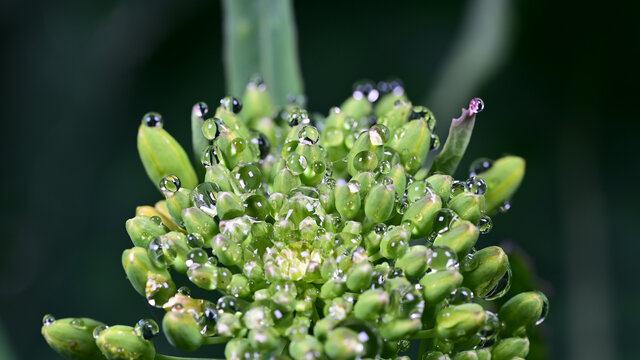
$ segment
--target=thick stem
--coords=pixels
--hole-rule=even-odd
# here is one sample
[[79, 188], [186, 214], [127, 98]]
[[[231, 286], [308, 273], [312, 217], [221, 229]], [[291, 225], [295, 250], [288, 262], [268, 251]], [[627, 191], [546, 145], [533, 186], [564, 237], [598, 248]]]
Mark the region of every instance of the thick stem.
[[435, 335], [435, 329], [426, 329], [428, 330], [423, 330], [419, 331], [412, 336], [411, 338], [412, 340], [423, 339], [433, 338]]
[[170, 356], [168, 355], [156, 354], [154, 358], [154, 360], [221, 360], [223, 359], [205, 358], [194, 358], [188, 357], [190, 358], [184, 357]]

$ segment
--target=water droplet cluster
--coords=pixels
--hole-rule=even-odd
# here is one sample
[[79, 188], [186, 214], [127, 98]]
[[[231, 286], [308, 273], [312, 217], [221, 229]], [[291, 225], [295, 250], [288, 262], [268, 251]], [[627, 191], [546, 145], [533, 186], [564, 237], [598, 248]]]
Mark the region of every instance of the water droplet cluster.
[[[427, 107], [412, 105], [398, 80], [355, 84], [353, 94], [318, 123], [297, 101], [275, 111], [263, 81], [251, 81], [243, 100], [225, 96], [215, 111], [202, 102], [193, 106], [193, 114], [202, 121], [201, 131], [206, 143], [200, 158], [206, 173], [193, 188], [183, 183], [178, 174], [166, 173], [158, 185], [165, 199], [153, 206], [139, 207], [135, 217], [126, 222], [134, 247], [123, 252], [123, 267], [134, 288], [153, 306], [166, 310], [161, 327], [171, 343], [184, 350], [194, 350], [208, 343], [225, 342], [227, 358], [277, 358], [284, 350], [292, 359], [340, 359], [395, 358], [409, 350], [411, 338], [432, 337], [434, 350], [452, 357], [461, 351], [478, 351], [511, 335], [503, 332], [505, 320], [478, 305], [505, 296], [511, 285], [511, 270], [506, 254], [498, 246], [476, 250], [479, 235], [489, 232], [493, 223], [485, 209], [485, 197], [493, 188], [482, 176], [493, 164], [485, 158], [473, 163], [467, 180], [455, 180], [447, 174], [431, 174], [422, 166], [431, 150], [439, 149], [440, 140], [434, 133], [436, 118]], [[145, 318], [128, 330], [145, 344], [159, 333], [159, 325]], [[199, 299], [187, 287], [175, 285], [172, 273], [185, 274], [192, 286], [214, 293]], [[115, 347], [106, 333], [115, 327], [98, 326], [91, 331], [100, 349]], [[163, 127], [160, 115], [151, 112], [143, 117], [143, 126]], [[478, 114], [485, 105], [476, 97], [468, 110]], [[49, 314], [42, 320], [45, 328], [59, 323]], [[545, 303], [534, 323], [541, 323], [549, 306]], [[71, 325], [84, 326], [77, 318]], [[500, 209], [509, 209], [508, 201]]]

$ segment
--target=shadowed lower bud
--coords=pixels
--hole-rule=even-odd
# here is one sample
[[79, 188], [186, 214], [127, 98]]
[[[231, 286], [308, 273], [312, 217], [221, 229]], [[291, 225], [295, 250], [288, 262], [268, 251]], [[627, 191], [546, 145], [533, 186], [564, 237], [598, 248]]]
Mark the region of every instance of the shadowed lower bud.
[[428, 261], [428, 251], [427, 247], [420, 245], [411, 246], [408, 252], [407, 252], [397, 260], [395, 266], [403, 270], [405, 275], [409, 280], [413, 280], [424, 274], [428, 266], [427, 259]]
[[422, 291], [426, 302], [430, 305], [435, 305], [443, 300], [453, 291], [461, 285], [463, 278], [461, 274], [456, 270], [446, 270], [442, 271], [431, 272], [425, 275], [420, 281], [420, 285], [423, 287]]
[[171, 174], [175, 174], [180, 178], [182, 185], [188, 188], [192, 188], [196, 186], [198, 181], [195, 171], [186, 153], [179, 143], [167, 132], [163, 129], [160, 114], [149, 113], [144, 116], [142, 123], [139, 128], [137, 139], [138, 152], [144, 167], [149, 177], [156, 187], [159, 187], [160, 180], [165, 176]]
[[137, 246], [146, 248], [151, 240], [161, 235], [165, 234], [167, 230], [159, 221], [155, 221], [150, 217], [143, 215], [138, 215], [126, 221], [126, 229], [134, 245]]
[[152, 264], [148, 256], [147, 250], [140, 247], [133, 247], [135, 248], [124, 250], [122, 257], [122, 261], [123, 267], [127, 276], [135, 290], [140, 294], [146, 297], [150, 304], [154, 306], [160, 306], [166, 302], [169, 298], [175, 294], [176, 288], [167, 270], [159, 268]]
[[540, 323], [546, 316], [548, 309], [548, 301], [545, 295], [537, 291], [531, 291], [518, 294], [503, 304], [499, 311], [498, 315], [500, 320], [503, 325], [500, 333], [504, 336], [519, 335], [526, 332], [526, 330]]
[[492, 214], [506, 201], [510, 200], [522, 181], [525, 171], [525, 160], [516, 156], [507, 156], [496, 160], [487, 171], [478, 174], [478, 177], [483, 179], [487, 184], [487, 191], [484, 196], [486, 200], [486, 210], [488, 214]]
[[195, 351], [204, 344], [204, 338], [201, 332], [201, 328], [194, 316], [186, 312], [167, 311], [163, 319], [162, 324], [163, 332], [170, 343], [174, 346], [182, 350], [191, 351]]
[[96, 340], [96, 343], [105, 357], [110, 360], [153, 360], [155, 356], [155, 349], [152, 341], [146, 340], [141, 336], [138, 335], [133, 327], [117, 325], [101, 330]]
[[477, 296], [490, 298], [493, 299], [505, 294], [510, 286], [510, 277], [511, 273], [510, 266], [507, 255], [500, 247], [492, 246], [478, 251], [471, 256], [465, 257], [461, 263], [460, 271], [464, 277], [463, 286], [467, 287], [473, 291]]
[[396, 194], [394, 185], [389, 185], [379, 184], [372, 187], [365, 200], [365, 204], [364, 208], [366, 216], [374, 222], [385, 222], [391, 217], [394, 207]]
[[360, 184], [356, 182], [352, 181], [344, 185], [337, 187], [335, 191], [335, 205], [337, 210], [344, 219], [347, 220], [353, 219], [358, 213], [361, 207]]
[[450, 248], [455, 251], [458, 258], [461, 259], [467, 254], [476, 243], [479, 236], [479, 232], [478, 227], [468, 221], [462, 220], [455, 223], [451, 229], [438, 234], [433, 242], [433, 246], [445, 246]]
[[526, 338], [513, 337], [507, 338], [501, 340], [492, 347], [491, 360], [511, 360], [517, 357], [524, 358], [528, 355], [529, 351], [529, 340]]
[[436, 331], [438, 338], [443, 340], [458, 341], [463, 340], [477, 333], [484, 324], [487, 316], [482, 306], [473, 303], [465, 304], [446, 307], [439, 312], [436, 317]]
[[426, 181], [430, 186], [433, 191], [439, 196], [443, 202], [448, 202], [451, 192], [451, 188], [453, 179], [450, 175], [440, 174], [436, 174], [427, 178]]
[[442, 207], [442, 203], [440, 197], [432, 193], [428, 192], [425, 196], [411, 204], [406, 210], [402, 218], [402, 222], [411, 221], [413, 226], [412, 233], [412, 238], [418, 238], [427, 236], [431, 232], [433, 225], [433, 221], [436, 214]]
[[358, 292], [367, 288], [371, 285], [372, 280], [373, 268], [371, 264], [367, 261], [364, 261], [358, 264], [355, 264], [349, 269], [346, 284], [348, 289], [355, 292]]
[[290, 354], [294, 360], [310, 360], [321, 359], [323, 354], [323, 346], [314, 336], [307, 335], [302, 338], [297, 339], [293, 339], [289, 345], [288, 349]]
[[64, 357], [74, 360], [87, 360], [104, 359], [98, 347], [92, 334], [95, 328], [104, 324], [95, 320], [87, 318], [68, 318], [56, 320], [48, 314], [43, 321], [44, 324], [41, 330], [43, 336], [49, 346]]
[[382, 313], [390, 300], [389, 295], [381, 289], [372, 289], [366, 291], [359, 296], [353, 310], [355, 317], [364, 320], [372, 321], [384, 314]]
[[474, 224], [478, 223], [484, 212], [485, 208], [485, 199], [483, 195], [478, 195], [470, 193], [464, 192], [452, 198], [447, 206], [456, 212], [462, 219], [470, 221]]

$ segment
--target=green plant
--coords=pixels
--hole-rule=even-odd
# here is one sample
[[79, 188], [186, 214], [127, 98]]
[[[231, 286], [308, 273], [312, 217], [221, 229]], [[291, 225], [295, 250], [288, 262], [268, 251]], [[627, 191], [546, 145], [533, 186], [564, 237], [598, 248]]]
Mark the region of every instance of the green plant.
[[[485, 106], [477, 97], [452, 122], [447, 141], [430, 168], [424, 167], [429, 153], [440, 146], [434, 131], [436, 120], [430, 109], [412, 104], [399, 82], [361, 83], [341, 106], [332, 108], [326, 117], [308, 114], [298, 96], [284, 102], [287, 94], [300, 94], [303, 85], [296, 75], [279, 84], [281, 69], [269, 51], [261, 51], [258, 62], [230, 71], [231, 83], [245, 82], [248, 72], [265, 72], [278, 87], [272, 94], [259, 78], [248, 82], [241, 101], [231, 96], [223, 98], [215, 110], [200, 102], [192, 107], [192, 140], [199, 167], [194, 169], [181, 145], [164, 130], [160, 114], [146, 113], [138, 130], [138, 151], [148, 176], [166, 198], [152, 206], [140, 206], [125, 226], [135, 247], [123, 251], [122, 265], [132, 285], [152, 306], [166, 310], [161, 328], [171, 345], [190, 352], [208, 344], [226, 343], [226, 359], [265, 358], [328, 359], [403, 358], [412, 341], [419, 342], [420, 359], [511, 359], [528, 355], [527, 331], [544, 320], [548, 309], [547, 299], [541, 292], [524, 292], [513, 297], [497, 310], [490, 302], [507, 294], [512, 279], [508, 256], [497, 246], [475, 249], [478, 238], [492, 228], [490, 217], [506, 205], [524, 177], [524, 160], [514, 156], [473, 162], [469, 179], [456, 180], [452, 177], [468, 145], [477, 115]], [[133, 326], [108, 326], [88, 318], [55, 319], [47, 314], [41, 332], [50, 346], [70, 359], [179, 359], [156, 353], [152, 340], [161, 330], [154, 320], [142, 319]], [[253, 33], [232, 31], [243, 16], [263, 16], [263, 10], [290, 12], [288, 1], [261, 2], [228, 1], [228, 36], [249, 36]], [[189, 288], [176, 286], [171, 273], [186, 274], [193, 286], [213, 292], [204, 299], [192, 297]], [[268, 17], [254, 22], [290, 39], [291, 30], [274, 28]], [[228, 49], [228, 56], [242, 54], [244, 50]], [[273, 36], [261, 42], [274, 43]]]

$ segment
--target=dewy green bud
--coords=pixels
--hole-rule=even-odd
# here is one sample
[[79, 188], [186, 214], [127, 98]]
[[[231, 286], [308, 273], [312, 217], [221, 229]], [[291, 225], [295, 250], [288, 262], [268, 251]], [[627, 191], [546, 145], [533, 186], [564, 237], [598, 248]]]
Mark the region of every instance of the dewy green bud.
[[388, 111], [386, 113], [378, 115], [378, 123], [383, 125], [387, 127], [393, 133], [399, 128], [404, 125], [407, 121], [412, 109], [411, 102], [402, 99], [398, 101], [395, 101]]
[[380, 245], [380, 251], [383, 256], [389, 259], [394, 259], [398, 258], [403, 255], [407, 251], [411, 234], [405, 227], [401, 226], [395, 226], [387, 231], [382, 238]]
[[105, 325], [100, 322], [87, 318], [70, 318], [55, 320], [52, 316], [46, 315], [43, 321], [43, 325], [41, 332], [47, 343], [50, 347], [63, 356], [73, 360], [89, 360], [104, 359], [99, 349], [96, 345], [93, 335], [94, 328]]
[[216, 255], [221, 263], [228, 266], [232, 266], [238, 264], [242, 258], [242, 248], [238, 244], [234, 242], [225, 235], [219, 234], [214, 237], [212, 241], [212, 248], [214, 255]]
[[349, 220], [354, 218], [360, 210], [361, 206], [360, 185], [358, 182], [352, 181], [344, 185], [337, 187], [335, 191], [335, 201], [336, 209], [344, 219]]
[[487, 184], [487, 191], [484, 196], [486, 200], [486, 209], [487, 213], [492, 214], [506, 201], [510, 200], [522, 181], [525, 171], [525, 162], [522, 158], [514, 156], [507, 156], [496, 160], [487, 171], [478, 174], [478, 177], [483, 179]]
[[356, 318], [372, 321], [381, 316], [385, 308], [388, 304], [390, 300], [389, 295], [381, 289], [370, 289], [360, 295], [354, 307], [353, 311]]
[[402, 269], [405, 275], [409, 280], [413, 280], [424, 274], [428, 266], [427, 261], [428, 255], [428, 251], [427, 247], [421, 245], [417, 245], [411, 247], [404, 255], [397, 260], [395, 266]]
[[280, 336], [278, 332], [275, 328], [271, 327], [262, 327], [264, 328], [254, 329], [249, 331], [248, 338], [251, 344], [254, 349], [260, 352], [269, 352], [275, 350], [280, 346], [281, 342]]
[[393, 184], [395, 188], [396, 194], [399, 196], [403, 196], [406, 189], [407, 180], [406, 173], [402, 165], [398, 163], [392, 166], [390, 172], [385, 176], [393, 180]]
[[230, 340], [227, 344], [225, 348], [225, 358], [229, 360], [243, 360], [247, 358], [247, 354], [251, 353], [251, 346], [248, 340], [244, 338], [237, 338]]
[[421, 328], [422, 324], [420, 318], [416, 319], [399, 319], [388, 322], [381, 324], [380, 329], [380, 333], [383, 338], [391, 340], [399, 340], [404, 338], [408, 336], [413, 333], [417, 332]]
[[250, 124], [254, 124], [263, 118], [267, 118], [272, 116], [274, 109], [273, 102], [267, 89], [265, 84], [261, 82], [249, 82], [245, 90], [242, 100], [242, 107], [241, 116]]
[[324, 349], [329, 358], [335, 360], [352, 360], [363, 356], [365, 347], [363, 343], [358, 337], [358, 333], [355, 331], [345, 327], [338, 327], [329, 333], [326, 341], [324, 345]]
[[433, 246], [445, 246], [450, 248], [456, 252], [458, 258], [461, 259], [467, 254], [476, 243], [479, 236], [479, 232], [478, 227], [466, 220], [462, 220], [455, 223], [451, 229], [438, 234], [433, 242]]
[[201, 347], [204, 342], [204, 338], [201, 332], [201, 328], [194, 316], [187, 312], [168, 311], [163, 318], [162, 325], [163, 331], [168, 341], [174, 346], [182, 350], [190, 351], [194, 351]]
[[500, 296], [507, 292], [510, 285], [510, 278], [511, 272], [508, 257], [500, 247], [494, 246], [479, 250], [471, 256], [463, 259], [460, 270], [464, 277], [463, 286], [470, 288], [477, 296], [493, 298]]
[[371, 285], [372, 280], [373, 268], [371, 264], [367, 261], [364, 261], [358, 264], [355, 264], [350, 268], [348, 272], [346, 284], [348, 289], [355, 292], [358, 292], [367, 288]]
[[203, 236], [207, 245], [218, 232], [218, 226], [211, 216], [208, 215], [203, 211], [195, 207], [193, 207], [182, 210], [182, 217], [186, 228], [189, 233], [197, 233]]
[[104, 356], [110, 360], [153, 360], [155, 356], [155, 348], [152, 341], [146, 340], [137, 334], [134, 328], [129, 326], [116, 325], [105, 329], [99, 332], [98, 336], [95, 341]]
[[369, 192], [365, 200], [365, 204], [364, 208], [366, 216], [374, 222], [386, 222], [391, 216], [394, 208], [395, 200], [395, 194], [396, 196], [394, 185], [377, 184]]
[[272, 191], [278, 193], [282, 193], [287, 194], [293, 189], [301, 185], [301, 180], [299, 176], [294, 174], [286, 167], [277, 172], [273, 181], [273, 186]]
[[244, 215], [244, 206], [242, 202], [238, 196], [231, 192], [225, 192], [221, 191], [218, 194], [216, 207], [220, 218], [222, 220], [232, 219]]
[[453, 291], [461, 285], [463, 278], [461, 274], [456, 270], [446, 270], [442, 271], [437, 271], [428, 273], [419, 281], [423, 288], [422, 290], [426, 303], [432, 305], [438, 303], [443, 300]]
[[144, 116], [138, 132], [137, 145], [140, 158], [149, 177], [155, 186], [159, 186], [160, 181], [165, 175], [174, 174], [178, 176], [185, 187], [192, 188], [196, 186], [198, 181], [195, 171], [192, 166], [186, 153], [177, 141], [167, 132], [162, 128], [162, 119], [160, 115], [156, 113], [149, 113]]
[[431, 232], [433, 225], [433, 221], [436, 214], [442, 207], [442, 203], [440, 197], [428, 192], [425, 196], [411, 204], [406, 210], [402, 218], [402, 222], [411, 221], [413, 226], [412, 233], [412, 238], [419, 238], [427, 236]]
[[462, 340], [477, 333], [484, 324], [487, 316], [482, 306], [473, 303], [451, 306], [441, 309], [436, 317], [436, 332], [439, 339], [454, 341]]
[[122, 264], [128, 278], [136, 291], [147, 298], [152, 305], [162, 305], [175, 293], [176, 288], [167, 270], [159, 268], [153, 265], [147, 254], [147, 250], [140, 247], [133, 247], [135, 248], [124, 250], [122, 257]]
[[191, 120], [192, 145], [194, 157], [197, 164], [198, 172], [200, 175], [203, 173], [204, 169], [200, 161], [200, 155], [209, 145], [209, 141], [203, 134], [202, 128], [205, 122], [204, 119], [210, 116], [207, 104], [203, 102], [198, 102], [192, 107]]
[[440, 174], [434, 174], [436, 175], [429, 176], [426, 180], [429, 185], [434, 192], [441, 198], [443, 202], [447, 202], [450, 196], [453, 179], [450, 175]]
[[314, 337], [306, 334], [303, 338], [293, 339], [289, 345], [289, 353], [294, 360], [312, 360], [321, 359], [323, 354], [323, 347], [321, 343]]
[[485, 208], [485, 199], [483, 195], [478, 195], [465, 192], [454, 196], [449, 202], [448, 207], [456, 212], [462, 219], [467, 220], [477, 225], [484, 212]]
[[137, 246], [146, 248], [151, 240], [166, 233], [167, 229], [162, 224], [155, 221], [150, 217], [142, 215], [138, 215], [126, 221], [126, 229], [134, 245]]
[[320, 290], [320, 298], [325, 300], [329, 300], [339, 296], [343, 294], [346, 290], [346, 285], [344, 281], [340, 279], [334, 279], [329, 280], [323, 284]]
[[205, 178], [205, 182], [211, 182], [217, 184], [222, 191], [233, 191], [231, 172], [224, 165], [220, 164], [213, 164], [206, 167]]
[[193, 206], [191, 199], [191, 190], [183, 188], [179, 188], [176, 192], [165, 192], [167, 207], [170, 214], [173, 219], [180, 227], [184, 227], [182, 216], [182, 210]]
[[343, 113], [348, 117], [353, 118], [357, 120], [371, 112], [372, 106], [368, 99], [364, 96], [360, 95], [358, 98], [355, 94], [346, 100], [345, 100], [340, 107]]
[[513, 359], [517, 357], [525, 358], [529, 352], [529, 340], [526, 338], [513, 337], [507, 338], [501, 340], [492, 347], [491, 360], [509, 360]]
[[450, 358], [449, 356], [438, 351], [433, 351], [435, 352], [430, 352], [425, 355], [422, 360], [450, 360]]
[[527, 329], [539, 323], [543, 320], [548, 310], [548, 301], [545, 295], [537, 291], [521, 293], [513, 297], [501, 306], [498, 315], [500, 320], [503, 325], [501, 331], [502, 336], [517, 335], [526, 332]]
[[412, 120], [402, 126], [402, 129], [397, 131], [390, 142], [390, 146], [394, 148], [400, 155], [401, 161], [405, 169], [408, 173], [413, 174], [418, 171], [424, 162], [430, 149], [431, 140], [431, 133], [426, 122], [422, 120]]
[[467, 350], [469, 351], [464, 351], [457, 353], [453, 360], [479, 360], [479, 358], [477, 352], [473, 350]]

